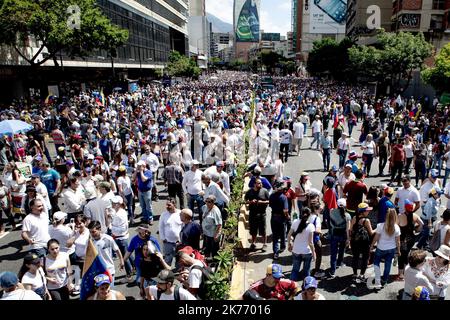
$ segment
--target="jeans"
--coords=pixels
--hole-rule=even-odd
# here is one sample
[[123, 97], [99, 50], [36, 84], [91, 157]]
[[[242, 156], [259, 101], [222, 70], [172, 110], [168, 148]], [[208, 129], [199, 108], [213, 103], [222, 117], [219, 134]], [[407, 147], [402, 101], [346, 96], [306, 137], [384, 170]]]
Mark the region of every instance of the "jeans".
[[450, 168], [446, 168], [445, 170], [445, 174], [443, 182], [443, 187], [445, 188], [448, 177], [448, 176], [450, 173]]
[[336, 236], [332, 235], [330, 239], [330, 274], [334, 274], [336, 270], [336, 265], [340, 265], [343, 261], [345, 248], [346, 244], [346, 237], [342, 236]]
[[[425, 162], [420, 164], [421, 165], [416, 164], [415, 169], [415, 181], [417, 187], [418, 185], [419, 179], [423, 182], [426, 178], [427, 171]], [[445, 178], [444, 180], [444, 187], [445, 185]], [[447, 174], [447, 169], [446, 172]], [[450, 173], [450, 170], [449, 171]]]
[[368, 176], [370, 173], [371, 167], [373, 160], [373, 154], [363, 154], [364, 164], [364, 171]]
[[438, 170], [439, 176], [441, 176], [441, 173], [443, 161], [443, 157], [440, 155], [435, 154], [433, 159], [433, 163], [432, 167]]
[[285, 230], [286, 219], [284, 215], [273, 215], [272, 213], [271, 224], [273, 243], [273, 252], [278, 254], [280, 250], [280, 246], [279, 242], [281, 242], [281, 251], [285, 250], [286, 246], [286, 228]]
[[319, 149], [320, 137], [320, 132], [316, 132], [312, 134], [314, 135], [313, 136], [314, 138], [310, 145], [310, 147], [312, 147], [315, 141], [317, 144], [316, 148]]
[[355, 125], [349, 123], [348, 125], [349, 133], [350, 138], [351, 137], [353, 129]]
[[211, 254], [212, 258], [216, 256], [218, 251], [219, 251], [219, 241], [217, 241], [212, 237], [204, 236], [204, 244], [205, 248], [204, 253], [205, 253], [205, 257], [209, 257]]
[[400, 183], [402, 175], [403, 169], [404, 164], [403, 161], [396, 161], [398, 162], [394, 162], [391, 171], [391, 182], [394, 182], [395, 177], [398, 173], [397, 179], [396, 179], [398, 183]]
[[[310, 276], [310, 270], [312, 259], [312, 254], [300, 254], [292, 253], [293, 260], [293, 264], [290, 279], [294, 281], [299, 281], [304, 279], [305, 277]], [[300, 268], [302, 264], [303, 261], [303, 268], [300, 272]]]
[[128, 194], [130, 195], [125, 195], [125, 199], [127, 204], [128, 218], [129, 219], [134, 219], [134, 209], [133, 211], [134, 203], [134, 194], [132, 193]]
[[340, 168], [344, 167], [347, 155], [348, 150], [339, 150], [339, 168]]
[[361, 262], [361, 270], [359, 274], [364, 275], [367, 268], [369, 258], [370, 250], [370, 242], [351, 241], [351, 247], [353, 259], [352, 262], [353, 274], [357, 276], [358, 265], [360, 256], [362, 255]]
[[202, 219], [202, 211], [201, 209], [205, 203], [204, 202], [203, 197], [197, 194], [198, 195], [194, 195], [188, 194], [187, 198], [188, 202], [188, 207], [194, 212], [195, 203], [197, 203], [199, 215], [199, 220], [201, 225]]
[[152, 221], [153, 219], [152, 206], [152, 193], [150, 189], [149, 191], [143, 192], [139, 191], [138, 194], [139, 201], [142, 211], [142, 219], [145, 221]]
[[[427, 220], [423, 219], [423, 227], [419, 236], [419, 241], [418, 239], [417, 247], [421, 249], [427, 246], [431, 234], [431, 230], [428, 226], [428, 225], [430, 222], [430, 220]], [[431, 220], [431, 224], [433, 224], [436, 219], [434, 216]]]
[[302, 131], [304, 131], [304, 135], [306, 135], [307, 129], [307, 123], [303, 123], [304, 130]]
[[323, 160], [324, 170], [329, 171], [331, 151], [331, 148], [325, 148], [327, 149], [323, 149], [323, 155], [322, 153]]
[[164, 241], [163, 244], [163, 248], [164, 260], [170, 267], [171, 265], [176, 252], [176, 243], [175, 243]]
[[[128, 240], [126, 239], [115, 239], [115, 241], [118, 247], [120, 252], [121, 252], [122, 256], [125, 256], [128, 246]], [[129, 258], [125, 263], [125, 269], [127, 276], [130, 276], [132, 272], [132, 266]]]
[[282, 143], [280, 145], [280, 158], [282, 161], [284, 157], [284, 161], [282, 162], [287, 162], [288, 160], [289, 152], [289, 148], [290, 144], [286, 144]]
[[392, 259], [393, 261], [396, 251], [395, 247], [394, 249], [384, 250], [377, 249], [375, 253], [374, 260], [375, 284], [380, 284], [381, 282], [381, 274], [380, 263], [383, 257], [385, 261], [385, 265], [382, 280], [385, 282], [387, 282], [390, 272], [392, 264]]

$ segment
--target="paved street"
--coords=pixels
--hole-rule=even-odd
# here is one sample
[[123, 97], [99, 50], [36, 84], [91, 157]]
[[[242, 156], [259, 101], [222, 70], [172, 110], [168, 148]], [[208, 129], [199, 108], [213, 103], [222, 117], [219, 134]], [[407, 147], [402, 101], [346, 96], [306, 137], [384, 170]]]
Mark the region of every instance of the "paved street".
[[[320, 292], [328, 299], [339, 300], [354, 299], [375, 300], [396, 299], [398, 292], [403, 286], [403, 282], [393, 282], [377, 293], [369, 290], [365, 284], [351, 285], [351, 256], [346, 253], [344, 262], [347, 266], [339, 268], [336, 272], [337, 277], [332, 280], [322, 280], [319, 284]], [[284, 176], [290, 176], [293, 181], [293, 187], [297, 182], [301, 172], [306, 171], [310, 173], [311, 181], [314, 187], [320, 189], [322, 184], [322, 180], [326, 174], [322, 171], [323, 167], [320, 153], [314, 149], [309, 149], [311, 139], [308, 127], [308, 137], [304, 139], [302, 150], [299, 157], [291, 156], [285, 166]], [[26, 251], [25, 243], [20, 236], [20, 230], [7, 232], [0, 240], [0, 270], [9, 270], [15, 272], [19, 270]], [[243, 263], [246, 274], [246, 289], [252, 283], [264, 277], [267, 265], [273, 262], [271, 244], [270, 242], [266, 253], [258, 250], [247, 255], [248, 261]], [[128, 299], [140, 299], [137, 286], [127, 284], [124, 271], [119, 271], [116, 276], [116, 288], [125, 294]], [[159, 216], [165, 208], [165, 198], [167, 194], [160, 179], [157, 183], [160, 196], [160, 200], [153, 203], [153, 207], [155, 215], [155, 222], [152, 227], [152, 234], [159, 239], [157, 232]], [[291, 254], [286, 250], [277, 262], [283, 266], [284, 273], [289, 277], [292, 264]], [[323, 257], [321, 266], [323, 270], [329, 269], [329, 246], [326, 239], [323, 243]], [[364, 181], [369, 185], [380, 185], [388, 182], [388, 178], [370, 177]], [[356, 143], [359, 133], [358, 129], [353, 132], [353, 149], [360, 152], [360, 148]], [[376, 158], [372, 166], [373, 174], [378, 173], [378, 162]], [[338, 158], [333, 151], [331, 164], [338, 164]], [[130, 238], [136, 234], [136, 225], [130, 227]], [[365, 274], [369, 277], [373, 275], [373, 267], [370, 267]], [[267, 216], [268, 233], [270, 236], [270, 212]], [[397, 266], [392, 266], [391, 275], [397, 274]], [[136, 215], [140, 216], [140, 208], [137, 204]], [[54, 152], [53, 144], [49, 150]], [[115, 265], [118, 271], [118, 260]], [[257, 249], [261, 248], [261, 244], [258, 244]]]

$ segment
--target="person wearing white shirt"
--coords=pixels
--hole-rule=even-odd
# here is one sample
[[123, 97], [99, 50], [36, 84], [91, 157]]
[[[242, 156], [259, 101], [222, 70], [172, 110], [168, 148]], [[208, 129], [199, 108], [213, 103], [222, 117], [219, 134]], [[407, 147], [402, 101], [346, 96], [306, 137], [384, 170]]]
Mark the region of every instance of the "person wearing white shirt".
[[68, 215], [69, 220], [75, 217], [77, 213], [82, 213], [86, 200], [81, 188], [79, 180], [75, 177], [71, 177], [69, 181], [69, 187], [64, 190], [62, 194], [63, 196], [63, 200], [65, 211]]
[[415, 288], [418, 286], [422, 286], [426, 287], [431, 294], [433, 294], [433, 286], [428, 278], [423, 274], [422, 267], [424, 266], [427, 254], [424, 250], [414, 250], [409, 254], [408, 261], [408, 265], [405, 270], [404, 279], [405, 280], [404, 289], [402, 300], [411, 300], [414, 293]]
[[197, 204], [199, 214], [200, 222], [202, 218], [201, 209], [204, 204], [203, 197], [202, 199], [203, 191], [202, 180], [201, 180], [203, 172], [199, 169], [199, 163], [196, 159], [191, 162], [191, 169], [185, 173], [182, 183], [182, 187], [185, 194], [187, 195], [188, 207], [194, 212], [195, 203]]
[[182, 287], [174, 286], [175, 277], [172, 271], [168, 270], [161, 270], [156, 279], [157, 285], [150, 286], [146, 289], [147, 293], [147, 299], [152, 300], [196, 300], [198, 299], [187, 290]]
[[202, 182], [203, 182], [205, 186], [204, 193], [203, 197], [206, 198], [210, 195], [214, 195], [216, 199], [216, 204], [221, 211], [223, 210], [224, 206], [228, 204], [230, 200], [229, 198], [220, 187], [216, 182], [212, 181], [212, 180], [210, 175], [203, 174], [202, 177]]
[[38, 174], [33, 174], [32, 177], [32, 183], [35, 187], [36, 188], [36, 192], [42, 196], [44, 200], [46, 208], [47, 208], [48, 212], [51, 212], [52, 207], [51, 204], [50, 199], [48, 195], [48, 191], [46, 186], [40, 181], [40, 175]]
[[278, 124], [273, 124], [273, 126], [270, 132], [270, 139], [271, 137], [270, 144], [271, 149], [270, 154], [272, 159], [278, 159], [280, 148], [280, 131], [278, 128]]
[[347, 157], [347, 154], [350, 148], [350, 141], [347, 134], [348, 133], [342, 132], [342, 136], [338, 139], [337, 146], [337, 150], [339, 157], [339, 168], [343, 168], [344, 165]]
[[280, 132], [280, 159], [282, 159], [283, 161], [283, 154], [284, 152], [284, 162], [287, 162], [289, 154], [289, 148], [291, 143], [293, 139], [293, 136], [287, 124], [286, 123], [284, 127]]
[[315, 141], [317, 144], [317, 148], [316, 146], [317, 151], [319, 149], [320, 137], [320, 136], [322, 132], [322, 123], [319, 115], [316, 115], [314, 120], [311, 125], [312, 126], [313, 140], [310, 145], [310, 147], [311, 149]]
[[27, 215], [24, 219], [22, 223], [22, 232], [21, 236], [31, 247], [31, 252], [34, 252], [42, 258], [46, 253], [46, 249], [48, 240], [50, 240], [50, 237], [48, 229], [48, 217], [44, 213], [44, 204], [42, 200], [38, 199], [35, 199], [30, 202], [31, 209], [31, 213]]
[[174, 199], [169, 198], [166, 203], [166, 210], [161, 214], [159, 222], [159, 234], [160, 238], [163, 242], [163, 247], [164, 261], [169, 265], [171, 265], [176, 252], [176, 246], [180, 239], [180, 233], [183, 226], [180, 215], [181, 210], [176, 209], [176, 204]]
[[58, 211], [53, 214], [53, 224], [49, 228], [49, 234], [52, 239], [56, 239], [60, 244], [60, 252], [66, 252], [69, 256], [75, 252], [75, 247], [72, 239], [75, 234], [73, 229], [75, 225], [71, 224], [64, 225], [65, 220], [67, 217], [67, 213], [60, 211]]
[[415, 207], [413, 213], [417, 211], [420, 207], [420, 205], [421, 197], [419, 192], [415, 187], [411, 185], [410, 178], [408, 177], [403, 177], [402, 179], [403, 187], [399, 188], [397, 192], [395, 200], [395, 204], [399, 209], [399, 213], [404, 213], [405, 211], [405, 200], [409, 198], [410, 201], [415, 203]]
[[0, 300], [43, 300], [38, 294], [31, 290], [24, 289], [19, 286], [19, 280], [16, 274], [9, 271], [7, 271], [0, 274], [0, 286], [4, 292], [2, 297]]
[[[145, 146], [144, 149], [145, 153], [141, 156], [140, 161], [144, 161], [148, 166], [153, 175], [154, 179], [157, 179], [157, 174], [160, 164], [158, 157], [152, 152], [151, 151], [149, 146]], [[156, 185], [154, 182], [152, 190], [152, 200], [154, 200], [158, 198]]]
[[[123, 257], [127, 251], [128, 245], [129, 233], [128, 216], [127, 212], [124, 208], [124, 202], [122, 196], [116, 196], [112, 199], [111, 222], [111, 232], [114, 239]], [[132, 274], [132, 266], [129, 258], [125, 263], [125, 269], [128, 281], [131, 282], [133, 281]]]
[[204, 174], [208, 175], [217, 174], [219, 175], [219, 181], [221, 185], [222, 189], [227, 196], [230, 197], [231, 193], [230, 185], [229, 174], [223, 170], [225, 165], [223, 161], [218, 161], [215, 166], [212, 166], [208, 168], [204, 171]]
[[297, 149], [297, 156], [299, 155], [302, 144], [302, 142], [304, 135], [304, 124], [301, 122], [299, 117], [297, 117], [295, 122], [293, 125], [293, 132], [294, 130], [293, 140], [294, 150]]
[[421, 200], [421, 205], [424, 206], [428, 199], [428, 195], [431, 189], [433, 189], [433, 188], [441, 190], [442, 186], [441, 185], [441, 181], [438, 177], [438, 171], [435, 169], [431, 169], [430, 172], [429, 177], [423, 181], [419, 191]]

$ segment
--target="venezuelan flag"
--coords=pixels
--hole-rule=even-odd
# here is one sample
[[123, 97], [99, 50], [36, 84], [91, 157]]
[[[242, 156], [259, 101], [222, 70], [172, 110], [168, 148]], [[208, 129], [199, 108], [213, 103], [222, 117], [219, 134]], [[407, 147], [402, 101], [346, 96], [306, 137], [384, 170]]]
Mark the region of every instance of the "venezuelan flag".
[[98, 253], [96, 248], [91, 239], [89, 239], [85, 258], [85, 262], [83, 267], [82, 280], [80, 288], [80, 300], [86, 300], [89, 296], [93, 294], [94, 286], [94, 277], [100, 274], [105, 274], [109, 276], [112, 282], [112, 275], [107, 271], [106, 265], [104, 261]]
[[49, 104], [53, 102], [53, 100], [54, 96], [49, 94], [46, 98], [44, 102], [46, 103], [44, 104]]
[[103, 106], [106, 106], [106, 100], [103, 92], [103, 88], [101, 88], [100, 95], [100, 100]]

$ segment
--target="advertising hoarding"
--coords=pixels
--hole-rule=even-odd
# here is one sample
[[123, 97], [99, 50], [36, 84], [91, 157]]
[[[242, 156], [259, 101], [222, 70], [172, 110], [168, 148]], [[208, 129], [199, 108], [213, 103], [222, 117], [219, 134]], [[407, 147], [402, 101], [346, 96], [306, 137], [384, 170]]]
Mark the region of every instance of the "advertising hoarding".
[[345, 33], [347, 12], [347, 0], [310, 0], [310, 33], [323, 34], [340, 34]]
[[260, 34], [260, 0], [234, 0], [234, 26], [235, 36], [236, 42], [259, 42]]

